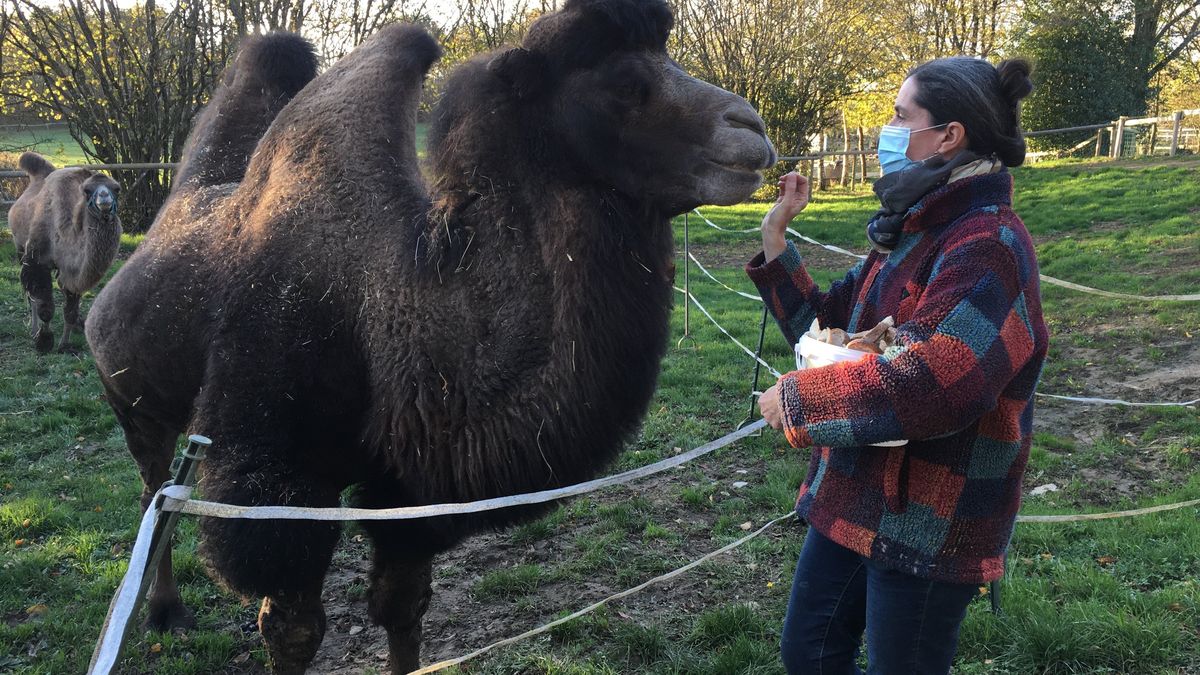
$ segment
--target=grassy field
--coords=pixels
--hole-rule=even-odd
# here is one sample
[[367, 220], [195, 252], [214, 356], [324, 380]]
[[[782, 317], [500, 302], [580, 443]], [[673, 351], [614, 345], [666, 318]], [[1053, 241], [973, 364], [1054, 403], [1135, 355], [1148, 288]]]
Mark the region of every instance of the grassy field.
[[[31, 147], [45, 155], [58, 167], [77, 164], [87, 164], [89, 160], [80, 147], [70, 135], [64, 127], [47, 128], [36, 126], [25, 128], [0, 128], [0, 150], [15, 148], [25, 149]], [[427, 129], [427, 124], [417, 124], [416, 142], [420, 155], [424, 155], [425, 141]]]
[[[111, 594], [124, 571], [137, 524], [139, 479], [99, 387], [90, 357], [33, 354], [10, 238], [0, 246], [0, 672], [64, 673], [84, 670]], [[480, 536], [439, 559], [425, 633], [425, 660], [449, 658], [536, 626], [694, 559], [789, 511], [808, 456], [772, 432], [740, 443], [666, 475], [570, 501], [544, 519], [507, 532]], [[1133, 519], [1077, 524], [1020, 524], [1013, 541], [999, 616], [981, 598], [968, 611], [955, 673], [1200, 673], [1200, 520], [1190, 508]], [[519, 645], [503, 648], [461, 668], [469, 673], [780, 673], [776, 641], [804, 528], [790, 521], [699, 569]], [[1044, 273], [1108, 290], [1151, 294], [1200, 292], [1200, 164], [1194, 160], [1105, 163], [1060, 162], [1017, 171], [1017, 208], [1036, 239]], [[1025, 501], [1023, 513], [1072, 513], [1200, 499], [1200, 419], [1195, 408], [1130, 409], [1042, 402], [1026, 488], [1055, 483], [1060, 489]], [[1053, 341], [1041, 391], [1143, 400], [1183, 400], [1200, 397], [1200, 303], [1117, 302], [1046, 285], [1042, 292]], [[747, 415], [753, 362], [693, 310], [689, 336], [665, 358], [660, 385], [641, 434], [612, 470], [642, 465], [721, 436]], [[256, 609], [210, 583], [195, 552], [195, 522], [184, 518], [176, 546], [177, 571], [186, 602], [197, 612], [199, 629], [173, 635], [136, 632], [126, 648], [125, 673], [262, 673], [264, 657], [252, 625]], [[326, 588], [330, 627], [313, 673], [352, 673], [385, 671], [386, 641], [365, 617], [366, 546], [352, 525], [347, 528]], [[817, 239], [861, 251], [870, 197], [826, 192], [797, 220], [796, 228]], [[691, 217], [692, 252], [727, 285], [752, 292], [739, 267], [757, 249], [754, 235], [722, 234]], [[722, 324], [753, 348], [762, 308], [692, 272], [692, 290]], [[745, 228], [757, 224], [765, 205], [702, 210], [722, 226]], [[843, 274], [847, 259], [802, 245], [821, 283]], [[789, 345], [768, 325], [764, 357], [782, 370], [791, 362]], [[684, 305], [676, 303], [674, 340], [684, 335]]]
[[64, 127], [54, 127], [48, 128], [37, 126], [22, 129], [9, 127], [0, 129], [0, 149], [33, 147], [46, 156], [57, 166], [87, 163], [87, 158], [79, 146]]

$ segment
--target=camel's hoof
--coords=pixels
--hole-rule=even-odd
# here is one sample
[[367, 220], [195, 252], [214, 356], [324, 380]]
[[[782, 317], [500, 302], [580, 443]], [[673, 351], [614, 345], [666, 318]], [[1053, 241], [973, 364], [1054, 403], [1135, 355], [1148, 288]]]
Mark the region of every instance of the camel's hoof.
[[42, 330], [35, 337], [35, 348], [37, 352], [44, 354], [50, 352], [54, 342], [53, 336], [48, 331]]
[[196, 621], [191, 611], [177, 599], [173, 602], [155, 603], [151, 602], [148, 608], [145, 624], [146, 629], [162, 632], [169, 632], [175, 629], [190, 629], [196, 627]]

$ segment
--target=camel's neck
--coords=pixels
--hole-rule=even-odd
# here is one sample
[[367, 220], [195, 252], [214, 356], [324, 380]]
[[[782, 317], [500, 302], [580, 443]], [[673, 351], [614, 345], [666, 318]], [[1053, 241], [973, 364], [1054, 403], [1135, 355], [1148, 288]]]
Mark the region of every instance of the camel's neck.
[[[492, 180], [494, 191], [476, 183], [467, 202], [434, 214], [431, 223], [432, 255], [442, 257], [438, 278], [429, 276], [415, 315], [439, 302], [448, 312], [431, 318], [451, 324], [426, 359], [436, 371], [424, 379], [436, 386], [418, 388], [415, 408], [423, 411], [420, 425], [429, 431], [428, 410], [445, 411], [461, 461], [471, 466], [462, 472], [442, 474], [428, 464], [430, 489], [465, 499], [543, 488], [591, 477], [613, 458], [637, 428], [654, 389], [670, 326], [672, 243], [668, 219], [597, 189], [567, 186], [547, 175], [512, 186]], [[393, 424], [394, 439], [405, 434]]]
[[65, 286], [75, 292], [80, 293], [96, 285], [110, 266], [119, 247], [121, 230], [119, 221], [115, 215], [103, 218], [92, 213], [87, 209], [86, 204], [79, 204], [75, 210], [72, 229], [65, 238], [69, 238], [71, 248], [76, 252], [72, 256], [70, 270], [60, 266], [60, 278]]

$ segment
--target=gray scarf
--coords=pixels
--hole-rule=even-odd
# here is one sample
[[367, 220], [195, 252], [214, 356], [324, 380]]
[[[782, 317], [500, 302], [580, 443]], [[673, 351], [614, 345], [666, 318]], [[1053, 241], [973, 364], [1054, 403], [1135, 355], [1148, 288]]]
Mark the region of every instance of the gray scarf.
[[963, 149], [947, 162], [939, 155], [917, 162], [905, 169], [884, 175], [873, 184], [873, 190], [880, 200], [881, 207], [868, 222], [867, 235], [873, 247], [881, 253], [887, 253], [894, 249], [899, 241], [905, 218], [911, 208], [930, 192], [948, 183], [955, 169], [982, 159], [980, 155]]

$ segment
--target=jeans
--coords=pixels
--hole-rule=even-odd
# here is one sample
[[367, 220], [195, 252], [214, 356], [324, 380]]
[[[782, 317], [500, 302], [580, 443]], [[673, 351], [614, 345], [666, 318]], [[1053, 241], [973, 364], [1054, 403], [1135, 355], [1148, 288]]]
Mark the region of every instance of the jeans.
[[800, 554], [783, 629], [781, 649], [786, 672], [793, 675], [844, 675], [861, 673], [856, 663], [862, 637], [866, 633], [868, 664], [867, 673], [889, 675], [947, 675], [956, 651], [959, 629], [968, 605], [978, 591], [979, 584], [959, 584], [931, 581], [898, 571], [880, 568], [868, 559], [831, 541], [810, 527]]

